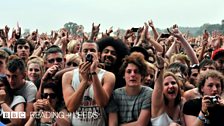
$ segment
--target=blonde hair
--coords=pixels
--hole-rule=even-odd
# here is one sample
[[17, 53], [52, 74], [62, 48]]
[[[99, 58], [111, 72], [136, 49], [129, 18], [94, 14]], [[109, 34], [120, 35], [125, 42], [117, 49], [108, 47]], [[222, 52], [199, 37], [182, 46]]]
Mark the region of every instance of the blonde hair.
[[[40, 68], [42, 74], [44, 73], [44, 62], [43, 58], [36, 56], [30, 56], [28, 59], [27, 65], [27, 69], [29, 65], [33, 63], [34, 64], [38, 64]], [[42, 76], [42, 75], [41, 75], [41, 76]]]
[[81, 62], [82, 61], [80, 55], [79, 57], [78, 53], [72, 54], [73, 53], [69, 54], [66, 54], [65, 56], [66, 62], [74, 61], [78, 66]]
[[171, 56], [170, 60], [170, 64], [175, 62], [175, 60], [178, 60], [183, 61], [188, 65], [186, 66], [190, 66], [190, 60], [188, 56], [182, 53], [178, 54], [175, 54]]
[[80, 42], [77, 40], [72, 40], [68, 43], [67, 48], [68, 52], [72, 53], [74, 49], [74, 47]]
[[150, 63], [147, 61], [146, 62], [147, 67], [155, 71], [156, 73], [156, 66], [154, 64]]

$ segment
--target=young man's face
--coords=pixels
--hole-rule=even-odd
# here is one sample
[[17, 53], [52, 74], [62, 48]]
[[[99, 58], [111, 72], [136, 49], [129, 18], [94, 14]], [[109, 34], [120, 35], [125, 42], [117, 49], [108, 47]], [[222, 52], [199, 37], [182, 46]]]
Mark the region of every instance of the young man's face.
[[86, 61], [86, 55], [89, 54], [95, 55], [98, 60], [98, 51], [96, 43], [91, 43], [85, 42], [82, 44], [82, 48], [80, 54], [81, 57], [84, 62]]
[[200, 74], [202, 74], [204, 72], [211, 70], [216, 70], [216, 67], [215, 66], [211, 64], [212, 65], [206, 65], [201, 68], [200, 69]]
[[30, 54], [30, 47], [28, 43], [24, 44], [18, 44], [17, 46], [17, 50], [16, 54], [21, 58], [25, 60], [27, 60]]
[[49, 68], [54, 65], [57, 65], [59, 69], [60, 70], [64, 68], [64, 64], [65, 60], [64, 62], [65, 59], [63, 58], [63, 54], [59, 52], [54, 52], [56, 53], [51, 53], [47, 56], [46, 61], [46, 65], [45, 63], [46, 66], [44, 67]]
[[217, 70], [218, 70], [223, 73], [224, 73], [223, 70], [224, 72], [224, 58], [221, 58], [215, 61], [217, 64]]
[[142, 84], [142, 77], [140, 73], [139, 68], [135, 65], [131, 63], [129, 63], [125, 70], [124, 77], [126, 84], [126, 86], [130, 87], [134, 87], [139, 86]]
[[205, 83], [203, 87], [201, 89], [203, 93], [203, 95], [207, 95], [214, 96], [218, 94], [219, 96], [222, 92], [222, 91], [220, 79], [211, 77], [208, 77], [205, 81]]
[[106, 46], [108, 47], [104, 48], [101, 54], [101, 59], [100, 57], [101, 62], [105, 64], [105, 66], [112, 66], [116, 63], [117, 59], [117, 54], [115, 49], [111, 46]]
[[15, 72], [11, 72], [8, 70], [6, 70], [6, 74], [8, 82], [9, 82], [10, 86], [12, 89], [16, 89], [20, 88], [25, 84], [23, 80], [25, 77], [25, 72], [21, 72], [18, 68]]
[[198, 84], [197, 83], [197, 82], [199, 71], [198, 69], [191, 69], [191, 74], [189, 78], [189, 82], [194, 85]]

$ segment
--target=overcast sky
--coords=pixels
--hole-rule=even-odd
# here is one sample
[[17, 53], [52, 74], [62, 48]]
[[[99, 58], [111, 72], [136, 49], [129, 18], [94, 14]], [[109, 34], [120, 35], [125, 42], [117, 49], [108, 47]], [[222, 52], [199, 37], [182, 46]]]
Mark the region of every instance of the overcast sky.
[[17, 20], [22, 28], [22, 29], [29, 28], [32, 32], [37, 28], [42, 32], [50, 32], [51, 29], [56, 30], [62, 27], [66, 23], [71, 21], [76, 23], [85, 27], [85, 31], [90, 31], [93, 21], [96, 24], [100, 23], [101, 32], [113, 25], [114, 31], [118, 28], [128, 29], [127, 28], [143, 26], [143, 23], [151, 18], [153, 21], [155, 26], [159, 28], [166, 28], [171, 26], [176, 23], [180, 26], [191, 26], [189, 27], [200, 26], [206, 23], [216, 24], [218, 23], [220, 24], [222, 19], [224, 19], [224, 0], [2, 0], [0, 10], [0, 27], [3, 28], [7, 24], [11, 29], [16, 26]]

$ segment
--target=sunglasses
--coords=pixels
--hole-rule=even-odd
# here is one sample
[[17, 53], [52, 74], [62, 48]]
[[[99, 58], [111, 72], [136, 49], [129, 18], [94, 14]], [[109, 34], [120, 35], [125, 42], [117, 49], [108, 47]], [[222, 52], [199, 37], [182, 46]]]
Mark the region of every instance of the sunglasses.
[[54, 93], [43, 93], [42, 96], [42, 98], [47, 99], [49, 95], [50, 100], [51, 99], [55, 99], [56, 98], [56, 94]]
[[62, 58], [56, 58], [54, 59], [50, 59], [49, 58], [48, 63], [52, 63], [51, 64], [55, 62], [55, 61], [59, 63], [62, 62]]
[[199, 64], [194, 64], [189, 67], [193, 69], [195, 68], [199, 68]]
[[69, 62], [68, 61], [67, 66], [71, 66], [71, 64], [74, 68], [75, 67], [79, 65], [74, 62]]
[[16, 47], [19, 49], [23, 49], [23, 48], [27, 50], [28, 48], [29, 50], [29, 46], [20, 46]]

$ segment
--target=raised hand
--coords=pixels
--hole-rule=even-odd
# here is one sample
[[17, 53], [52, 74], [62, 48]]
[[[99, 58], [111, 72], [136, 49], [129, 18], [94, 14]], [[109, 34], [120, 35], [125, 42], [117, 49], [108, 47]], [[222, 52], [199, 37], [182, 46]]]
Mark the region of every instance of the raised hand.
[[177, 24], [173, 25], [173, 27], [171, 31], [169, 30], [171, 29], [167, 28], [167, 31], [172, 35], [178, 39], [182, 39], [183, 37], [182, 33], [180, 32], [177, 25], [175, 25]]
[[93, 40], [95, 36], [95, 38], [96, 38], [99, 32], [100, 28], [100, 24], [96, 25], [95, 26], [93, 22], [92, 24], [92, 29], [91, 33], [90, 40]]
[[18, 22], [17, 21], [17, 26], [15, 30], [16, 32], [15, 36], [17, 40], [18, 39], [21, 37], [21, 27], [20, 27]]
[[110, 35], [113, 31], [113, 26], [112, 26], [107, 30], [106, 31], [107, 36], [111, 36]]
[[135, 34], [129, 29], [128, 29], [125, 34], [124, 37], [126, 39], [127, 39]]
[[155, 27], [154, 26], [153, 21], [151, 20], [149, 20], [148, 23], [151, 28]]
[[209, 37], [209, 34], [207, 30], [205, 30], [203, 34], [203, 41], [208, 41]]

